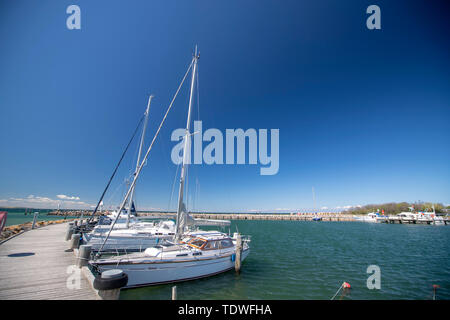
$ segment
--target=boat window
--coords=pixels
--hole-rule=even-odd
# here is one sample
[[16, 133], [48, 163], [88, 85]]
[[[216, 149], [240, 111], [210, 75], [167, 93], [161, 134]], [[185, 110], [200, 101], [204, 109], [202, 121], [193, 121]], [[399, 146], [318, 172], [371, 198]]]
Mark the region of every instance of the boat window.
[[204, 249], [210, 250], [215, 249], [219, 249], [219, 242], [217, 241], [207, 241], [209, 242], [205, 245]]
[[221, 248], [228, 248], [233, 246], [233, 244], [231, 240], [229, 239], [223, 239], [225, 240], [221, 240]]
[[204, 245], [206, 241], [201, 239], [194, 239], [190, 241], [189, 244], [194, 246], [200, 248]]

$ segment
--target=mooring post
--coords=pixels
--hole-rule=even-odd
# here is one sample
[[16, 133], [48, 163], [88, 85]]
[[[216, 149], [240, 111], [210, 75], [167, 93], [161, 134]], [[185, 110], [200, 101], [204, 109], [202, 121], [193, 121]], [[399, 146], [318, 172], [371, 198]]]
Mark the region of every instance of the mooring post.
[[235, 268], [236, 272], [239, 272], [241, 267], [241, 261], [242, 245], [242, 241], [241, 236], [242, 235], [238, 234], [236, 236], [236, 243], [235, 262]]
[[32, 225], [32, 229], [36, 228], [35, 227], [35, 225], [37, 218], [37, 217], [39, 213], [40, 212], [35, 212], [34, 215]]
[[74, 226], [69, 223], [66, 233], [65, 238], [66, 241], [70, 240], [74, 232]]
[[107, 270], [102, 272], [101, 276], [97, 276], [94, 280], [93, 287], [98, 290], [98, 295], [104, 300], [118, 300], [120, 295], [120, 289], [125, 286], [128, 282], [128, 277], [126, 273], [119, 269], [113, 269]]
[[177, 300], [177, 286], [173, 286], [172, 289], [172, 300]]
[[80, 245], [79, 248], [77, 262], [77, 266], [80, 268], [87, 265], [90, 257], [91, 251], [91, 245]]
[[70, 249], [72, 250], [78, 248], [79, 246], [81, 235], [82, 234], [72, 234], [71, 239], [69, 250]]

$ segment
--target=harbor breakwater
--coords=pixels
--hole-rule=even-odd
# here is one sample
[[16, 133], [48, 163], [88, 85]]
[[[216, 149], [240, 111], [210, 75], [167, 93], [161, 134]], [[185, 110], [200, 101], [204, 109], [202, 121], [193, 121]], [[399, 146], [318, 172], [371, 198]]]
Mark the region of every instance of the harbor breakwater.
[[[344, 214], [328, 213], [318, 213], [317, 215], [311, 214], [253, 214], [231, 213], [191, 213], [192, 217], [200, 219], [207, 219], [230, 220], [272, 220], [295, 221], [312, 221], [315, 219], [319, 218], [323, 221], [355, 221], [353, 215]], [[150, 218], [155, 217], [171, 217], [175, 215], [175, 213], [140, 213], [138, 217], [146, 217]]]
[[[324, 221], [355, 221], [353, 215], [338, 213], [318, 213], [317, 215], [311, 214], [260, 214], [248, 213], [250, 214], [242, 213], [190, 213], [193, 218], [228, 220], [283, 220], [306, 221], [311, 221], [315, 218], [320, 218]], [[176, 212], [138, 212], [136, 216], [146, 218], [176, 218]], [[48, 215], [61, 216], [73, 216], [77, 217], [82, 216], [92, 216], [92, 211], [72, 210], [70, 211], [53, 211], [48, 213]], [[106, 214], [110, 212], [97, 212], [96, 215]]]
[[[357, 215], [345, 213], [316, 213], [318, 214], [306, 213], [275, 214], [265, 213], [189, 213], [192, 217], [200, 219], [234, 220], [263, 220], [286, 221], [338, 221], [362, 221], [357, 218], [366, 217], [366, 215]], [[434, 221], [418, 220], [401, 218], [396, 215], [386, 216], [386, 217], [377, 222], [386, 223], [413, 224], [429, 224]], [[141, 218], [156, 219], [175, 219], [177, 213], [173, 212], [138, 212], [137, 216]], [[68, 215], [77, 217], [84, 216], [91, 216], [93, 211], [62, 211], [58, 212], [54, 211], [47, 214], [50, 215], [55, 215], [64, 216]], [[450, 225], [450, 220], [448, 217], [444, 217], [442, 222], [446, 225]], [[97, 212], [96, 215], [106, 214], [110, 212]]]

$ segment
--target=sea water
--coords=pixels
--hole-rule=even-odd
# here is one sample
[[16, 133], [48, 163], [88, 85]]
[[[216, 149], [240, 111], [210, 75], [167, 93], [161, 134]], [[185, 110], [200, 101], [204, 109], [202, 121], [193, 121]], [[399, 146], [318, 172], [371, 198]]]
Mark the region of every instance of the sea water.
[[[436, 292], [436, 299], [450, 299], [450, 226], [408, 225], [367, 223], [361, 222], [261, 221], [253, 221], [232, 221], [231, 232], [238, 230], [241, 234], [251, 235], [251, 252], [243, 264], [239, 275], [233, 270], [216, 276], [176, 284], [178, 299], [329, 299], [333, 296], [344, 281], [350, 283], [351, 289], [343, 296], [340, 292], [335, 299], [433, 299], [433, 283], [440, 286]], [[172, 284], [125, 290], [121, 291], [121, 299], [170, 299]], [[368, 289], [367, 280], [373, 273], [367, 273], [367, 268], [371, 265], [377, 265], [380, 269], [380, 289]]]

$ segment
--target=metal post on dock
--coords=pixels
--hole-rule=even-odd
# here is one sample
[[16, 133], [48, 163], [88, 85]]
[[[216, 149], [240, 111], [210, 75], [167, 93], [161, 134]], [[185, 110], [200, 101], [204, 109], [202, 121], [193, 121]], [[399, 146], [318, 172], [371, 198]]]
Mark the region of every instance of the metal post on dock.
[[173, 286], [172, 289], [172, 300], [177, 300], [177, 286]]
[[36, 222], [37, 218], [37, 217], [39, 214], [39, 212], [35, 212], [34, 215], [32, 225], [32, 229], [36, 228], [35, 227]]

